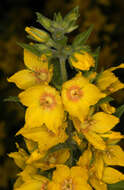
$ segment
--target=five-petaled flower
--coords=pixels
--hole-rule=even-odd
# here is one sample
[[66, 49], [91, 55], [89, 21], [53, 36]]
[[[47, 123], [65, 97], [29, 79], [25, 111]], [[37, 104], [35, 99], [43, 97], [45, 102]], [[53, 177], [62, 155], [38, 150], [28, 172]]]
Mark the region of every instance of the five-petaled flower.
[[48, 84], [50, 81], [52, 77], [53, 68], [51, 65], [48, 69], [48, 58], [44, 55], [43, 55], [39, 57], [32, 53], [26, 50], [24, 50], [24, 62], [27, 68], [17, 72], [9, 78], [8, 79], [9, 82], [14, 82], [17, 86], [18, 87], [22, 89], [26, 89], [32, 86], [40, 84]]
[[70, 113], [69, 114], [75, 117], [77, 117], [83, 122], [86, 116], [88, 115], [89, 109], [90, 106], [96, 104], [101, 98], [105, 97], [105, 94], [101, 93], [99, 89], [93, 84], [89, 83], [89, 81], [79, 73], [77, 76], [72, 79], [68, 81], [63, 84], [62, 93], [62, 99], [65, 109], [66, 110]]
[[43, 125], [44, 124], [46, 125], [48, 129], [56, 133], [58, 132], [58, 129], [62, 124], [64, 116], [64, 111], [60, 95], [59, 94], [56, 90], [56, 89], [48, 85], [37, 85], [27, 89], [19, 94], [20, 101], [26, 106], [28, 106], [26, 113], [25, 120], [27, 125], [31, 127], [39, 127]]
[[88, 172], [86, 168], [82, 168], [78, 166], [74, 166], [76, 167], [69, 168], [65, 165], [58, 165], [56, 169], [53, 173], [52, 181], [48, 184], [48, 190], [82, 190], [82, 188], [88, 190], [92, 190], [92, 189], [88, 183], [87, 181], [88, 179]]
[[73, 117], [73, 121], [74, 125], [78, 132], [83, 134], [89, 142], [90, 143], [97, 149], [104, 150], [106, 149], [106, 144], [101, 135], [102, 134], [109, 132], [118, 122], [119, 124], [119, 119], [116, 117], [112, 115], [104, 113], [105, 112], [97, 112], [97, 113], [90, 117], [86, 117], [88, 118], [83, 121], [85, 122], [82, 122], [76, 118]]

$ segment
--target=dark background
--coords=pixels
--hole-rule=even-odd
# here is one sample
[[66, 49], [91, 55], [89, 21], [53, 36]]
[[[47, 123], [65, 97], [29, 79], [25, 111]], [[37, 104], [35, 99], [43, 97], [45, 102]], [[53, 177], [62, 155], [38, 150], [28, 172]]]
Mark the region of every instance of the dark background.
[[[31, 26], [39, 27], [39, 25], [36, 21], [36, 17], [35, 12], [40, 12], [46, 16], [52, 18], [54, 12], [60, 12], [64, 15], [73, 8], [78, 5], [80, 13], [80, 17], [78, 21], [79, 27], [77, 31], [71, 34], [71, 39], [79, 32], [83, 31], [92, 24], [94, 24], [94, 30], [91, 36], [88, 41], [92, 48], [94, 49], [100, 45], [101, 49], [99, 64], [99, 69], [104, 66], [106, 69], [111, 65], [118, 65], [124, 61], [124, 40], [123, 36], [124, 32], [124, 26], [123, 22], [124, 16], [124, 0], [38, 0], [5, 0], [0, 3], [0, 96], [0, 117], [1, 115], [0, 124], [0, 189], [3, 190], [12, 189], [12, 185], [14, 181], [18, 169], [15, 165], [12, 159], [8, 158], [7, 154], [16, 150], [15, 142], [18, 142], [19, 140], [15, 135], [18, 130], [23, 126], [24, 122], [24, 111], [18, 104], [14, 103], [7, 102], [3, 102], [3, 99], [9, 96], [15, 96], [21, 91], [13, 84], [8, 84], [7, 79], [10, 76], [20, 69], [24, 68], [23, 61], [23, 50], [18, 46], [16, 42], [27, 42], [26, 35], [24, 30], [26, 26]], [[124, 89], [115, 94], [116, 101], [116, 105], [124, 104]], [[117, 129], [123, 133], [123, 123], [124, 119], [122, 116], [121, 122]], [[120, 80], [124, 82], [124, 72], [122, 71], [117, 73], [120, 79]]]

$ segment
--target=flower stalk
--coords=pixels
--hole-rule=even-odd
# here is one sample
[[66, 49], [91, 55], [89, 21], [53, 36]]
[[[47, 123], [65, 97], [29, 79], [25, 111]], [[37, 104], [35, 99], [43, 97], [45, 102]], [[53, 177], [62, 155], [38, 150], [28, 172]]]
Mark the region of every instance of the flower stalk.
[[60, 58], [60, 66], [61, 72], [62, 82], [65, 83], [63, 82], [67, 81], [67, 77], [66, 64], [65, 58], [61, 57]]

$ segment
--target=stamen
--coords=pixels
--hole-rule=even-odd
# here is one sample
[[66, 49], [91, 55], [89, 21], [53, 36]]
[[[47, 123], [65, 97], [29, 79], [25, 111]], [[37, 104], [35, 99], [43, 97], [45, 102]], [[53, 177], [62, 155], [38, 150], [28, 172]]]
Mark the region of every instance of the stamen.
[[41, 190], [47, 190], [47, 182], [46, 182], [42, 184]]
[[68, 178], [70, 179], [65, 179], [63, 183], [62, 184], [62, 190], [73, 190], [74, 188], [73, 187], [73, 183], [72, 178]]
[[35, 77], [37, 82], [39, 83], [44, 82], [48, 82], [49, 78], [49, 74], [47, 69], [42, 69], [40, 70], [36, 70], [33, 74]]
[[46, 93], [45, 93], [41, 96], [40, 101], [40, 105], [45, 109], [53, 109], [55, 107], [56, 103], [55, 98], [52, 94]]
[[78, 101], [83, 95], [82, 90], [77, 86], [73, 86], [67, 90], [67, 96], [70, 100], [74, 101]]

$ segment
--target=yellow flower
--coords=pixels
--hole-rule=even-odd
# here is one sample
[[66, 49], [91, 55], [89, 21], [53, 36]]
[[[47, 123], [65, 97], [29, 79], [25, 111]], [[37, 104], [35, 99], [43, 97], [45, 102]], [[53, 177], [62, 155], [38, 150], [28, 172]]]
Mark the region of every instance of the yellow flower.
[[34, 151], [29, 158], [26, 163], [28, 164], [32, 164], [37, 168], [41, 168], [43, 170], [48, 170], [48, 169], [56, 167], [56, 165], [60, 164], [64, 164], [68, 159], [70, 155], [69, 150], [65, 148], [63, 149], [61, 149], [56, 151], [52, 153], [49, 153], [46, 158], [45, 154], [46, 156], [46, 152], [41, 153], [39, 152], [37, 151], [39, 150]]
[[39, 57], [28, 51], [24, 49], [24, 62], [27, 68], [27, 69], [22, 70], [17, 72], [9, 78], [8, 77], [8, 82], [14, 82], [17, 86], [18, 87], [22, 89], [26, 89], [32, 86], [39, 84], [44, 84], [49, 83], [52, 77], [52, 71], [53, 71], [52, 67], [48, 68], [48, 61], [46, 56], [44, 55], [43, 55], [40, 57]]
[[93, 175], [90, 176], [90, 182], [95, 180], [97, 183], [101, 181], [109, 184], [118, 182], [124, 179], [124, 175], [122, 174], [118, 171], [112, 168], [106, 166], [115, 165], [117, 165], [124, 166], [124, 162], [123, 157], [124, 159], [124, 153], [122, 149], [117, 145], [109, 145], [108, 143], [106, 150], [104, 151], [95, 151], [94, 156], [95, 158], [92, 164], [92, 166], [91, 170], [93, 171]]
[[31, 179], [28, 180], [16, 187], [17, 186], [14, 186], [14, 190], [46, 190], [47, 188], [47, 187], [49, 180], [43, 176], [38, 175], [34, 176], [36, 175], [32, 175]]
[[26, 126], [20, 130], [17, 134], [17, 135], [21, 134], [28, 139], [32, 140], [38, 143], [38, 145], [40, 152], [45, 152], [50, 148], [55, 145], [59, 143], [61, 143], [65, 142], [68, 137], [65, 132], [65, 128], [64, 130], [63, 126], [60, 127], [59, 132], [57, 135], [54, 133], [50, 131], [45, 127], [43, 126], [42, 128], [40, 127], [31, 128], [27, 126]]
[[106, 95], [102, 93], [101, 93], [99, 89], [94, 85], [90, 83], [89, 82], [87, 79], [80, 75], [75, 76], [77, 77], [72, 78], [74, 79], [68, 81], [63, 84], [62, 93], [62, 97], [63, 103], [65, 107], [65, 108], [72, 116], [77, 117], [82, 121], [84, 121], [84, 118], [87, 116], [89, 109], [90, 106], [96, 104], [100, 98], [102, 98]]
[[98, 79], [96, 83], [97, 85], [100, 89], [101, 90], [108, 94], [114, 93], [115, 92], [123, 88], [124, 88], [124, 84], [119, 81], [118, 77], [115, 76], [114, 73], [111, 72], [113, 71], [120, 68], [124, 68], [124, 64], [122, 64], [116, 67], [112, 67], [109, 69], [108, 69], [101, 73], [101, 74]]
[[106, 133], [116, 125], [119, 121], [120, 120], [116, 117], [112, 115], [104, 113], [105, 112], [97, 112], [97, 113], [93, 115], [93, 116], [86, 119], [85, 120], [84, 122], [79, 121], [77, 118], [72, 118], [75, 127], [78, 131], [78, 132], [83, 134], [89, 142], [90, 143], [97, 149], [104, 150], [106, 149], [106, 144], [102, 137], [100, 135], [104, 133]]
[[48, 129], [56, 133], [57, 133], [58, 129], [61, 125], [63, 120], [64, 114], [63, 106], [62, 105], [61, 98], [58, 92], [54, 88], [47, 85], [38, 85], [27, 89], [23, 92], [19, 94], [20, 101], [25, 105], [29, 107], [27, 108], [26, 113], [26, 117], [25, 115], [26, 125], [27, 125], [31, 127], [39, 127], [43, 125], [44, 123], [48, 128]]
[[83, 51], [80, 53], [74, 53], [74, 55], [73, 55], [77, 60], [76, 62], [71, 56], [69, 59], [72, 65], [76, 68], [82, 70], [88, 70], [91, 68], [89, 67], [94, 67], [95, 62], [93, 58], [89, 53]]
[[27, 160], [29, 156], [28, 155], [22, 148], [16, 147], [18, 148], [18, 152], [13, 152], [7, 155], [12, 158], [13, 158], [16, 164], [19, 168], [24, 169], [25, 167], [26, 160]]
[[92, 190], [92, 189], [88, 183], [87, 184], [88, 176], [88, 171], [84, 168], [80, 168], [82, 167], [77, 166], [70, 168], [69, 168], [65, 165], [58, 165], [56, 170], [53, 173], [52, 181], [48, 184], [48, 190], [78, 190], [82, 190], [82, 188], [88, 190]]
[[104, 167], [103, 167], [104, 165], [103, 160], [100, 154], [98, 152], [96, 155], [96, 151], [94, 152], [95, 154], [93, 154], [91, 149], [90, 148], [89, 146], [88, 149], [84, 151], [82, 155], [80, 157], [78, 163], [77, 161], [77, 165], [79, 165], [79, 166], [84, 168], [85, 167], [87, 168], [89, 172], [87, 173], [89, 174], [88, 179], [90, 183], [95, 189], [96, 190], [107, 190], [107, 185], [103, 182], [101, 178], [102, 178], [102, 175]]

